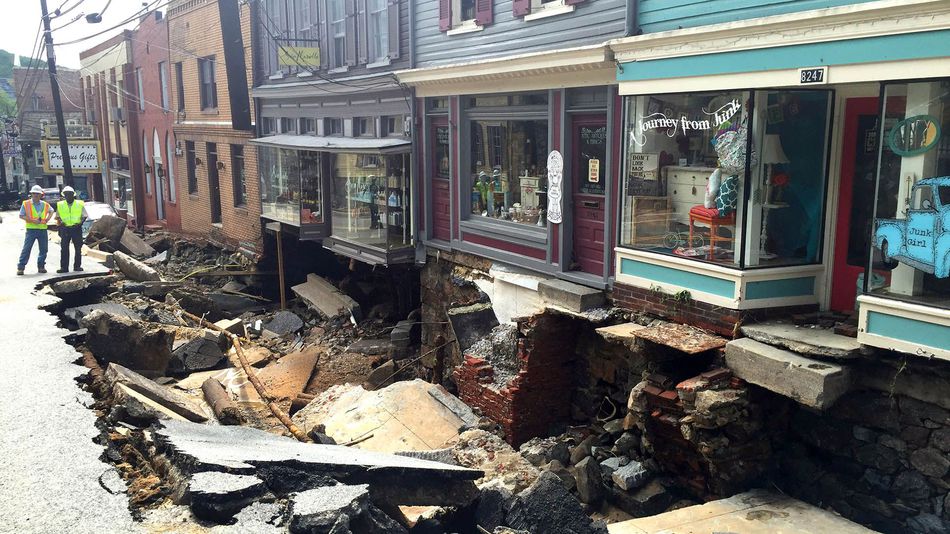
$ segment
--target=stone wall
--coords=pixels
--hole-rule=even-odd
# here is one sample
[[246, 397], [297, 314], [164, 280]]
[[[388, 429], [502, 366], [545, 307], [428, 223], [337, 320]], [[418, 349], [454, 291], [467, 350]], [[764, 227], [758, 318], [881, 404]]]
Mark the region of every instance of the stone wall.
[[798, 407], [790, 418], [786, 446], [779, 454], [781, 474], [776, 481], [797, 497], [820, 506], [829, 506], [846, 517], [883, 532], [949, 532], [950, 527], [950, 412], [943, 407], [899, 394], [893, 396], [886, 392], [865, 390], [842, 397], [826, 414], [817, 414]]

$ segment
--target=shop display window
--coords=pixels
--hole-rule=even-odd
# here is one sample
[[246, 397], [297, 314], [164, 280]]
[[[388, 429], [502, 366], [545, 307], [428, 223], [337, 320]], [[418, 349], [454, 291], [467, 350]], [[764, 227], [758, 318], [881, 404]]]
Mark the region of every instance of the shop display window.
[[621, 238], [622, 246], [739, 268], [819, 263], [825, 198], [831, 95], [830, 91], [731, 91], [629, 97], [627, 104]]
[[258, 152], [261, 180], [262, 202], [262, 214], [266, 218], [294, 225], [309, 224], [322, 224], [324, 220], [322, 197], [322, 171], [321, 160], [326, 155], [316, 152], [260, 146]]
[[871, 250], [864, 279], [864, 290], [873, 294], [950, 309], [950, 138], [946, 137], [950, 123], [950, 79], [926, 82], [885, 84], [879, 134], [875, 209]]
[[470, 151], [471, 173], [469, 185], [470, 197], [470, 208], [472, 215], [543, 227], [547, 185], [548, 125], [546, 120], [471, 120], [470, 125]]
[[408, 170], [409, 166], [409, 153], [390, 155], [346, 153], [326, 154], [332, 178], [331, 185], [332, 236], [353, 242], [386, 250], [412, 245], [412, 240], [409, 216], [410, 194]]

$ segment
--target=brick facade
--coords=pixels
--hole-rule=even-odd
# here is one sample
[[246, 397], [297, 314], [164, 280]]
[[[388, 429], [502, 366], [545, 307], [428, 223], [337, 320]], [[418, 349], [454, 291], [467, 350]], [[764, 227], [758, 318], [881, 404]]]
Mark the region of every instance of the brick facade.
[[[246, 142], [255, 136], [249, 119], [245, 128], [238, 128], [243, 120], [254, 116], [253, 103], [246, 109], [232, 109], [232, 101], [241, 102], [241, 92], [246, 99], [252, 79], [251, 26], [251, 5], [229, 0], [177, 0], [169, 5], [168, 18], [170, 57], [171, 108], [175, 118], [174, 133], [180, 155], [176, 157], [175, 177], [178, 185], [181, 220], [181, 229], [184, 233], [206, 236], [229, 245], [257, 252], [261, 251], [260, 197], [256, 149]], [[214, 57], [214, 79], [216, 87], [217, 108], [202, 110], [199, 58]], [[223, 165], [218, 167], [221, 220], [219, 224], [212, 224], [212, 197], [210, 190], [208, 159], [208, 142], [217, 144], [218, 161]], [[244, 146], [246, 199], [243, 205], [235, 207], [231, 144]], [[227, 65], [225, 45], [226, 34], [240, 37], [241, 53], [236, 56], [244, 62], [245, 83], [240, 86], [230, 86], [228, 71], [241, 65]], [[195, 143], [195, 155], [203, 164], [196, 165], [197, 191], [189, 193], [186, 145], [189, 141]], [[238, 11], [239, 28], [231, 27], [229, 18], [221, 15], [229, 9]], [[179, 79], [176, 70], [178, 62], [182, 66], [183, 106], [179, 101], [178, 87]], [[230, 39], [231, 47], [236, 45], [236, 39]]]
[[758, 320], [789, 316], [796, 313], [804, 313], [818, 311], [818, 305], [807, 305], [748, 310], [736, 310], [693, 300], [682, 301], [669, 294], [619, 283], [615, 283], [609, 296], [615, 305], [637, 313], [644, 313], [661, 317], [676, 322], [687, 324], [711, 331], [729, 338], [737, 338], [739, 326], [744, 323], [753, 319]]

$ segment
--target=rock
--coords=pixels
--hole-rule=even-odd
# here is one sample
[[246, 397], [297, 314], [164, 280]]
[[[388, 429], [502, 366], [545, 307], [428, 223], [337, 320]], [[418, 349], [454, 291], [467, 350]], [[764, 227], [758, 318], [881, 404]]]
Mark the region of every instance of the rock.
[[367, 355], [388, 355], [392, 348], [392, 344], [390, 340], [385, 338], [379, 339], [359, 339], [350, 344], [343, 352]]
[[589, 436], [583, 440], [576, 446], [570, 450], [570, 464], [575, 465], [591, 454], [591, 447], [595, 440], [595, 436]]
[[[266, 366], [258, 372], [258, 377], [270, 394], [279, 399], [292, 400], [303, 391], [309, 381], [318, 360], [323, 350], [317, 347], [309, 347], [301, 351], [289, 354]], [[302, 426], [309, 429], [314, 424]]]
[[167, 386], [160, 385], [118, 364], [113, 363], [108, 365], [105, 371], [105, 377], [114, 388], [118, 383], [143, 396], [167, 410], [186, 420], [196, 422], [204, 422], [210, 419], [208, 412], [201, 403], [190, 396]]
[[223, 319], [213, 324], [214, 325], [232, 334], [242, 337], [247, 337], [244, 324], [241, 319]]
[[233, 281], [228, 281], [225, 285], [221, 287], [221, 291], [228, 292], [243, 292], [247, 289], [247, 285], [244, 284], [237, 281], [231, 280]]
[[162, 281], [161, 275], [155, 269], [124, 253], [120, 252], [115, 252], [114, 257], [117, 267], [128, 279], [141, 282], [148, 281]]
[[170, 290], [165, 297], [168, 303], [170, 299], [177, 303], [182, 309], [192, 314], [206, 319], [213, 322], [222, 319], [223, 315], [221, 310], [218, 306], [209, 296], [194, 288], [189, 286], [183, 286]]
[[945, 476], [950, 468], [950, 460], [948, 460], [946, 455], [935, 449], [931, 448], [925, 448], [914, 451], [910, 454], [910, 462], [912, 466], [920, 472], [927, 476], [935, 478], [941, 478]]
[[575, 474], [578, 495], [581, 502], [589, 504], [594, 504], [602, 498], [604, 492], [601, 468], [592, 457], [587, 457], [575, 466]]
[[933, 431], [930, 438], [930, 442], [933, 447], [943, 452], [950, 452], [950, 428], [942, 428]]
[[524, 530], [518, 530], [503, 526], [499, 526], [492, 530], [492, 534], [532, 534], [531, 532]]
[[570, 459], [569, 447], [567, 443], [554, 438], [533, 438], [520, 446], [518, 451], [533, 465], [538, 467], [553, 460], [559, 461], [562, 465], [568, 463]]
[[888, 474], [894, 474], [900, 466], [899, 462], [892, 450], [877, 444], [868, 444], [858, 448], [855, 452], [855, 458], [858, 462]]
[[558, 477], [550, 472], [542, 472], [534, 484], [519, 494], [507, 517], [507, 523], [509, 527], [534, 533], [551, 533], [560, 532], [576, 534], [607, 534], [606, 526], [601, 522], [592, 522], [576, 498], [565, 489]]
[[931, 494], [931, 489], [925, 477], [916, 471], [908, 470], [898, 474], [893, 483], [892, 489], [895, 495], [908, 502], [917, 503], [923, 502], [929, 498]]
[[481, 429], [472, 429], [461, 433], [453, 447], [454, 454], [460, 465], [484, 471], [484, 477], [475, 483], [480, 487], [495, 485], [502, 486], [512, 492], [521, 491], [534, 483], [540, 472], [506, 442], [496, 435]]
[[613, 436], [620, 435], [623, 431], [623, 418], [614, 419], [604, 424], [604, 431], [609, 434]]
[[563, 464], [556, 460], [552, 460], [552, 461], [540, 467], [542, 470], [551, 472], [558, 476], [564, 485], [569, 490], [573, 490], [576, 486], [576, 480], [574, 476]]
[[727, 342], [725, 351], [726, 363], [737, 377], [816, 409], [826, 409], [832, 405], [851, 388], [852, 380], [849, 368], [836, 363], [821, 362], [747, 338]]
[[907, 519], [907, 527], [913, 532], [923, 534], [942, 534], [950, 531], [950, 523], [933, 514], [925, 513]]
[[745, 336], [759, 342], [787, 349], [807, 357], [811, 356], [829, 359], [851, 359], [861, 356], [862, 347], [856, 339], [835, 334], [831, 329], [806, 327], [800, 327], [788, 322], [776, 321], [767, 323], [762, 323], [743, 326], [741, 330]]
[[368, 391], [372, 391], [384, 387], [393, 383], [397, 370], [396, 363], [392, 360], [388, 360], [381, 365], [373, 370], [366, 379], [363, 386]]
[[861, 426], [857, 425], [853, 427], [852, 432], [855, 439], [866, 442], [873, 442], [877, 441], [878, 433], [872, 430]]
[[262, 481], [255, 476], [232, 474], [216, 472], [201, 472], [193, 474], [189, 481], [186, 495], [191, 509], [198, 518], [219, 523], [226, 523], [239, 511], [264, 494], [266, 488]]
[[167, 251], [164, 251], [142, 261], [146, 264], [152, 266], [164, 264], [167, 260], [167, 255], [168, 257]]
[[119, 249], [119, 244], [127, 224], [125, 220], [111, 215], [105, 215], [94, 221], [90, 227], [85, 240], [85, 244], [91, 245], [101, 240], [97, 248], [109, 252], [113, 252]]
[[271, 320], [264, 325], [264, 329], [273, 332], [279, 336], [283, 336], [297, 332], [304, 326], [303, 320], [291, 311], [284, 310], [275, 314]]
[[50, 287], [54, 294], [63, 299], [78, 299], [82, 297], [86, 297], [92, 299], [96, 296], [108, 293], [118, 280], [118, 277], [113, 275], [95, 275], [60, 281], [52, 283]]
[[608, 499], [619, 508], [631, 515], [638, 517], [644, 517], [658, 514], [666, 510], [673, 501], [673, 497], [658, 480], [654, 479], [635, 492], [630, 493], [615, 487], [608, 488]]
[[237, 295], [215, 291], [208, 294], [208, 297], [223, 314], [234, 316], [249, 312], [257, 312], [267, 309], [268, 303], [241, 295]]
[[328, 318], [333, 318], [346, 313], [354, 323], [362, 321], [362, 313], [359, 304], [347, 295], [342, 292], [325, 279], [311, 273], [307, 275], [307, 283], [292, 286], [291, 290], [306, 302], [312, 308]]
[[73, 325], [78, 327], [82, 318], [96, 310], [100, 310], [118, 316], [123, 316], [132, 320], [141, 320], [140, 316], [122, 304], [107, 301], [100, 303], [66, 309], [63, 313], [64, 317]]
[[599, 464], [603, 477], [606, 481], [612, 479], [612, 476], [615, 471], [629, 462], [628, 458], [620, 456], [621, 457], [612, 457], [602, 461]]
[[650, 472], [639, 462], [633, 461], [613, 472], [612, 477], [613, 482], [620, 488], [626, 491], [631, 491], [644, 485], [650, 477]]
[[625, 432], [618, 438], [613, 447], [612, 451], [620, 455], [626, 456], [631, 451], [637, 448], [639, 443], [639, 438], [634, 432]]
[[[138, 292], [144, 295], [157, 300], [163, 301], [168, 293], [175, 289], [183, 286], [185, 282], [175, 281], [147, 281], [145, 282], [136, 283], [132, 286], [140, 289]], [[130, 285], [127, 281], [126, 286]]]
[[460, 349], [464, 352], [481, 339], [489, 335], [494, 328], [499, 324], [491, 304], [479, 303], [462, 307], [452, 308], [447, 311], [447, 316]]
[[218, 342], [202, 338], [197, 338], [188, 341], [173, 350], [167, 372], [174, 375], [186, 375], [190, 373], [215, 369], [225, 360], [225, 355], [222, 351]]
[[402, 349], [406, 349], [412, 345], [420, 342], [421, 330], [420, 325], [415, 321], [404, 320], [397, 322], [390, 334], [390, 342], [394, 348]]
[[511, 491], [500, 485], [492, 484], [483, 488], [478, 502], [475, 509], [475, 518], [478, 525], [487, 530], [491, 531], [505, 524], [507, 515], [515, 502], [515, 498]]
[[538, 292], [542, 302], [569, 310], [576, 313], [582, 313], [603, 306], [607, 300], [603, 291], [594, 289], [558, 279], [549, 279], [538, 282]]
[[291, 500], [289, 529], [291, 533], [324, 534], [394, 534], [406, 531], [403, 527], [377, 509], [369, 501], [369, 485], [341, 485], [312, 489], [294, 495]]
[[882, 434], [878, 440], [879, 443], [884, 446], [892, 449], [899, 452], [904, 452], [907, 448], [907, 444], [902, 440], [896, 437], [886, 434]]
[[928, 420], [942, 425], [950, 425], [950, 412], [936, 405], [918, 400], [910, 397], [902, 396], [899, 403], [902, 423], [920, 426], [929, 426], [924, 423]]
[[111, 314], [102, 310], [96, 310], [82, 319], [81, 324], [87, 330], [86, 345], [98, 359], [122, 365], [150, 377], [164, 375], [172, 355], [172, 347], [175, 337], [175, 330], [167, 327], [156, 327], [118, 315]]
[[872, 469], [867, 469], [864, 473], [861, 480], [865, 482], [877, 491], [887, 491], [891, 489], [892, 477], [880, 473]]
[[155, 253], [155, 249], [148, 244], [132, 231], [124, 231], [119, 241], [119, 250], [124, 253], [136, 257], [140, 257], [147, 258], [152, 257]]

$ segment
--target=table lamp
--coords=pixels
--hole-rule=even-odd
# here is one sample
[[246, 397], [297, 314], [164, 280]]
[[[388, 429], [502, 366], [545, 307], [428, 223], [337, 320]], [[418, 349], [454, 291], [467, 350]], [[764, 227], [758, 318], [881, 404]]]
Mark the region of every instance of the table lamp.
[[779, 134], [766, 134], [764, 139], [762, 153], [763, 162], [766, 166], [766, 174], [764, 180], [765, 193], [763, 203], [768, 204], [771, 200], [771, 188], [773, 172], [773, 165], [778, 164], [787, 164], [789, 161], [782, 147]]

